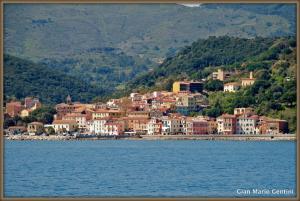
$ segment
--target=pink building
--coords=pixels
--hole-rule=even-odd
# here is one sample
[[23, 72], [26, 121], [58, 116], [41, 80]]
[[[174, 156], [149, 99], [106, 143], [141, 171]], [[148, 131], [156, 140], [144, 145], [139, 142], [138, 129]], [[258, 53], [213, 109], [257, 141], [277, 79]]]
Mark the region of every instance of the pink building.
[[196, 119], [190, 119], [186, 120], [186, 135], [203, 135], [208, 134], [209, 126], [208, 121], [207, 121], [203, 119], [199, 119], [195, 118]]
[[118, 121], [110, 121], [112, 122], [108, 122], [104, 124], [105, 128], [105, 134], [110, 135], [120, 135], [124, 134], [124, 124], [122, 122]]

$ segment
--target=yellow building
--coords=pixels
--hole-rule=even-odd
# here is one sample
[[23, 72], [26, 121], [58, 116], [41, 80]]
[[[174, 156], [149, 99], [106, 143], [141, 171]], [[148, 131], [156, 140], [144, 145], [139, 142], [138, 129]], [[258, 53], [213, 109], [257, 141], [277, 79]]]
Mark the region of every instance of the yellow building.
[[39, 122], [32, 122], [28, 124], [27, 130], [29, 134], [29, 135], [33, 135], [40, 134], [44, 131], [44, 127], [43, 123]]
[[123, 111], [119, 110], [115, 110], [101, 109], [97, 109], [96, 111], [92, 112], [92, 119], [100, 118], [109, 117], [120, 117], [125, 115]]
[[26, 109], [23, 109], [20, 113], [21, 118], [22, 117], [26, 117], [29, 116], [30, 110]]
[[245, 114], [254, 114], [254, 109], [249, 107], [247, 108], [234, 108], [234, 113], [235, 115], [238, 114], [236, 115]]
[[176, 93], [180, 92], [181, 91], [188, 91], [189, 89], [189, 84], [190, 83], [177, 81], [173, 83], [173, 92]]
[[250, 74], [249, 78], [242, 78], [241, 81], [242, 81], [241, 85], [244, 87], [245, 86], [249, 86], [254, 84], [255, 80], [255, 78], [253, 78], [253, 74], [251, 71]]
[[78, 127], [77, 122], [74, 120], [54, 120], [52, 124], [52, 126], [54, 129], [56, 133], [61, 132], [70, 132], [75, 131]]
[[217, 80], [224, 81], [224, 80], [229, 78], [231, 74], [228, 72], [221, 70], [223, 69], [218, 69], [218, 70], [217, 72], [213, 72], [212, 75], [213, 80]]
[[174, 93], [183, 92], [189, 92], [193, 93], [202, 92], [203, 88], [203, 83], [201, 82], [193, 81], [189, 82], [185, 81], [178, 81], [173, 83], [173, 91]]

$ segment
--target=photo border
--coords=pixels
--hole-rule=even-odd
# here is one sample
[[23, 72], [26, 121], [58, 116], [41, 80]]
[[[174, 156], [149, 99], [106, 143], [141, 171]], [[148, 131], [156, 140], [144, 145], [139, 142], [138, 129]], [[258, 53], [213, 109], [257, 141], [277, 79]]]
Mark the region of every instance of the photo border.
[[[296, 76], [297, 78], [297, 117], [296, 140], [296, 147], [297, 151], [296, 156], [296, 197], [270, 198], [258, 198], [248, 197], [236, 198], [232, 197], [228, 198], [199, 197], [179, 197], [169, 198], [165, 197], [159, 198], [135, 197], [89, 197], [28, 197], [24, 198], [14, 197], [16, 198], [8, 197], [4, 197], [4, 145], [3, 126], [0, 129], [0, 163], [0, 200], [12, 201], [16, 200], [25, 201], [32, 201], [39, 200], [43, 201], [54, 200], [60, 201], [61, 200], [73, 200], [71, 201], [84, 200], [90, 201], [99, 200], [142, 200], [146, 201], [155, 200], [209, 200], [229, 201], [234, 200], [263, 200], [267, 201], [282, 200], [286, 201], [289, 200], [299, 200], [299, 154], [299, 132], [300, 122], [299, 118], [300, 114], [300, 93], [298, 93], [300, 86], [299, 76], [300, 72], [299, 67], [300, 52], [299, 43], [299, 22], [300, 24], [299, 15], [299, 8], [300, 0], [244, 0], [246, 1], [240, 0], [235, 1], [233, 0], [225, 0], [221, 1], [217, 0], [206, 0], [202, 1], [186, 0], [179, 1], [157, 0], [124, 0], [120, 1], [110, 0], [86, 0], [88, 1], [80, 0], [34, 0], [0, 0], [0, 48], [0, 87], [1, 95], [0, 102], [3, 106], [3, 62], [4, 48], [3, 50], [4, 42], [4, 4], [15, 4], [22, 3], [29, 4], [33, 3], [44, 4], [110, 4], [156, 4], [165, 3], [169, 4], [180, 3], [229, 3], [227, 4], [236, 3], [247, 3], [252, 4], [271, 3], [275, 3], [296, 4], [296, 20], [297, 62]], [[0, 120], [0, 124], [3, 125], [4, 113], [3, 107], [0, 112], [1, 117]]]

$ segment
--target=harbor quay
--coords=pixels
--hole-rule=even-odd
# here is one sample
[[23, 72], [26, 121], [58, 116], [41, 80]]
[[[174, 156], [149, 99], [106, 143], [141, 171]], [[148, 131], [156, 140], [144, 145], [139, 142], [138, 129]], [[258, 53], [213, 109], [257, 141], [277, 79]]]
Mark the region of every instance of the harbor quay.
[[71, 136], [63, 136], [53, 135], [47, 136], [13, 135], [5, 136], [5, 139], [10, 140], [68, 140], [220, 140], [243, 141], [294, 141], [297, 139], [295, 134], [286, 134], [284, 135], [188, 135], [190, 136], [184, 135], [139, 135], [133, 136], [121, 135], [123, 136], [101, 135], [97, 136], [93, 135]]

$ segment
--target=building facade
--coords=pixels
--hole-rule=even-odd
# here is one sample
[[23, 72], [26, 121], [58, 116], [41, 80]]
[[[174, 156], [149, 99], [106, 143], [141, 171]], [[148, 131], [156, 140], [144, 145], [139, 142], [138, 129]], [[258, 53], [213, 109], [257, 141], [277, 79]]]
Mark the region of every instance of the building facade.
[[234, 92], [238, 91], [238, 90], [240, 86], [241, 85], [237, 82], [232, 82], [224, 84], [224, 92]]
[[253, 85], [256, 79], [254, 78], [253, 77], [253, 73], [251, 70], [249, 77], [250, 78], [243, 78], [241, 79], [241, 83], [242, 87], [249, 86]]
[[35, 135], [42, 134], [44, 130], [44, 124], [40, 122], [32, 122], [30, 123], [29, 123], [27, 127], [27, 132], [28, 130], [29, 135]]
[[224, 114], [217, 118], [217, 122], [218, 128], [217, 126], [218, 134], [228, 135], [231, 135], [236, 133], [236, 117], [237, 116], [228, 114]]
[[52, 124], [52, 126], [54, 129], [56, 133], [66, 132], [70, 132], [75, 131], [78, 127], [77, 122], [74, 120], [54, 120]]
[[236, 134], [241, 134], [254, 135], [259, 134], [259, 130], [258, 125], [259, 117], [256, 115], [244, 114], [237, 117], [236, 131]]

